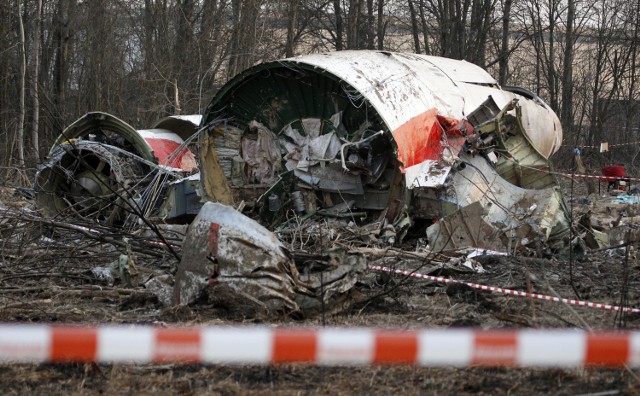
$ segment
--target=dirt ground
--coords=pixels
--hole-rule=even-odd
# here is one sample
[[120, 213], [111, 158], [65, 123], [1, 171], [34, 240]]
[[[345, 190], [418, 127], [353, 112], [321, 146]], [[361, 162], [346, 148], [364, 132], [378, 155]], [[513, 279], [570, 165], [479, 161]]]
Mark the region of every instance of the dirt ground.
[[[121, 247], [112, 243], [122, 237], [106, 229], [100, 240], [87, 237], [81, 229], [65, 229], [63, 224], [46, 223], [30, 215], [31, 202], [15, 194], [14, 189], [3, 187], [0, 191], [1, 206], [22, 211], [0, 214], [0, 322], [87, 323], [133, 323], [163, 326], [186, 325], [241, 325], [264, 324], [295, 326], [371, 326], [402, 329], [466, 327], [487, 329], [526, 328], [637, 329], [640, 325], [640, 314], [624, 314], [485, 292], [458, 285], [447, 286], [433, 282], [370, 272], [356, 285], [357, 302], [342, 309], [302, 319], [294, 319], [278, 314], [265, 314], [225, 296], [223, 290], [212, 287], [194, 304], [180, 308], [165, 308], [154, 294], [142, 287], [144, 280], [175, 269], [175, 259], [143, 237], [128, 242], [137, 257], [139, 286], [125, 286], [122, 280], [103, 279], [93, 270], [97, 267], [106, 267], [119, 257]], [[0, 393], [5, 394], [214, 394], [228, 395], [264, 393], [290, 395], [323, 394], [584, 394], [600, 395], [637, 394], [640, 390], [639, 371], [626, 369], [422, 368], [408, 366], [340, 367], [318, 367], [291, 365], [272, 367], [203, 365], [3, 364], [0, 368]], [[484, 256], [476, 258], [486, 271], [479, 273], [439, 269], [431, 274], [495, 286], [604, 303], [640, 307], [640, 271], [635, 250], [618, 249], [592, 249], [586, 255], [536, 257]], [[600, 213], [591, 203], [598, 197], [577, 197], [572, 206], [576, 219], [589, 209]], [[398, 260], [398, 267], [411, 264]]]

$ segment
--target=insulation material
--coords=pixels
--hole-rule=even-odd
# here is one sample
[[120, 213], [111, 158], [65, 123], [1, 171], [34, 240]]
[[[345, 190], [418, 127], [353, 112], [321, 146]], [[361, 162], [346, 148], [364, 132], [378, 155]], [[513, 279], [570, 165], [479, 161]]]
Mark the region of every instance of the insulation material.
[[272, 183], [281, 169], [281, 157], [279, 144], [275, 135], [263, 125], [254, 121], [249, 124], [249, 130], [257, 135], [256, 139], [245, 136], [241, 141], [242, 157], [247, 165], [247, 174], [249, 182], [254, 182], [266, 184]]
[[305, 171], [309, 171], [309, 167], [316, 165], [322, 161], [334, 161], [340, 149], [342, 143], [335, 132], [332, 132], [320, 135], [319, 130], [322, 121], [318, 119], [306, 119], [302, 121], [305, 134], [304, 136], [296, 129], [289, 125], [284, 128], [280, 142], [287, 152], [285, 159], [292, 161], [298, 169]]

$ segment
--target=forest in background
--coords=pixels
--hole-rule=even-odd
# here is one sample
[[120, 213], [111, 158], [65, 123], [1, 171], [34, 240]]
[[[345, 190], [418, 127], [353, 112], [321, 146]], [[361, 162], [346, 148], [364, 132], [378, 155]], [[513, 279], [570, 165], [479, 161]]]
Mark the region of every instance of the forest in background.
[[[487, 69], [503, 85], [521, 86], [536, 93], [555, 109], [561, 119], [568, 150], [571, 146], [629, 143], [640, 139], [640, 53], [640, 0], [270, 0], [8, 0], [0, 5], [0, 140], [0, 173], [7, 182], [25, 183], [54, 140], [65, 127], [88, 111], [108, 111], [137, 128], [147, 127], [166, 115], [201, 113], [219, 87], [240, 71], [258, 62], [309, 53], [353, 49], [371, 49], [414, 52], [466, 60]], [[629, 145], [617, 152], [615, 160], [635, 163], [638, 145]]]

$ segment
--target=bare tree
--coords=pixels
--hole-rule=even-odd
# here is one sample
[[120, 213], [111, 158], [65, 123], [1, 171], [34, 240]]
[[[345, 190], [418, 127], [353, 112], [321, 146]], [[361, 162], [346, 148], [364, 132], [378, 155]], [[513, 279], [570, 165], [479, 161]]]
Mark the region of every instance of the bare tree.
[[415, 6], [413, 0], [408, 0], [408, 5], [410, 13], [411, 23], [411, 30], [413, 39], [414, 47], [414, 51], [417, 53], [421, 53], [420, 37], [419, 32], [420, 28], [418, 24], [418, 20]]
[[343, 46], [344, 38], [343, 39], [344, 32], [343, 13], [340, 0], [333, 0], [333, 4], [335, 19], [335, 48], [337, 52], [343, 50]]
[[260, 7], [260, 0], [232, 0], [233, 24], [233, 30], [231, 44], [231, 50], [228, 69], [228, 75], [233, 76], [249, 66], [252, 65], [255, 59], [256, 39], [256, 24]]
[[565, 131], [569, 135], [571, 135], [573, 123], [573, 74], [574, 52], [574, 39], [575, 5], [575, 0], [568, 0], [567, 14], [566, 18], [565, 35], [565, 43], [563, 64], [562, 85], [562, 106], [560, 118]]
[[40, 55], [42, 28], [42, 0], [37, 0], [36, 5], [36, 17], [35, 19], [36, 25], [34, 33], [33, 55], [32, 66], [32, 107], [31, 140], [33, 151], [33, 155], [36, 160], [40, 160], [39, 149], [39, 132], [40, 110], [39, 87]]
[[509, 43], [510, 39], [511, 10], [512, 4], [512, 0], [504, 0], [503, 3], [502, 26], [502, 30], [501, 43], [499, 55], [499, 76], [498, 80], [501, 85], [505, 85], [507, 83], [508, 65], [510, 51], [510, 47]]
[[19, 52], [19, 97], [18, 118], [16, 138], [15, 144], [16, 142], [18, 161], [18, 166], [23, 167], [25, 163], [24, 138], [24, 127], [26, 112], [25, 102], [26, 80], [26, 71], [27, 67], [26, 52], [26, 42], [21, 3], [21, 0], [16, 0], [16, 13], [18, 24], [18, 29], [19, 45], [17, 49]]

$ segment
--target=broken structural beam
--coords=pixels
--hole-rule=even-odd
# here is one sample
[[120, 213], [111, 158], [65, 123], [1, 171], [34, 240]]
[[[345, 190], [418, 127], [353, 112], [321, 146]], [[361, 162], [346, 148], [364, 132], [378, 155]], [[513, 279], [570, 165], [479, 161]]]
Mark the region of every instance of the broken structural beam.
[[114, 326], [82, 327], [23, 324], [2, 324], [0, 328], [0, 362], [25, 363], [52, 362], [157, 363], [249, 364], [262, 365], [296, 363], [332, 365], [409, 364], [424, 366], [518, 366], [523, 367], [640, 366], [640, 331], [628, 332], [590, 332], [578, 330], [547, 330], [489, 331], [466, 329], [430, 329], [407, 331], [365, 328], [321, 328], [218, 327], [174, 328], [161, 328], [149, 326]]

